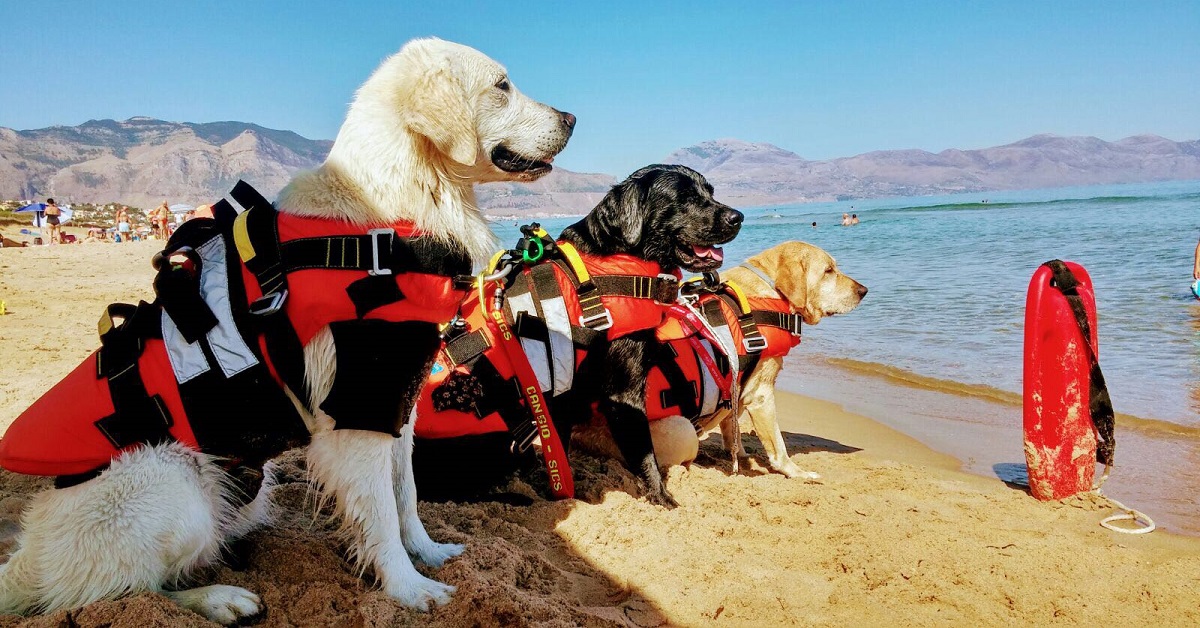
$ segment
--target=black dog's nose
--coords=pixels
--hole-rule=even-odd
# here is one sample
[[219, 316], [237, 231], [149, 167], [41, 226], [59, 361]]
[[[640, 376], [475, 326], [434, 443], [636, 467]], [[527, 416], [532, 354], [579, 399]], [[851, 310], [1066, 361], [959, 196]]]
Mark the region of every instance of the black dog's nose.
[[723, 216], [723, 220], [728, 226], [733, 227], [739, 226], [744, 221], [744, 215], [739, 211], [730, 209], [725, 212]]
[[562, 120], [565, 126], [569, 129], [573, 129], [576, 123], [577, 119], [573, 114], [566, 112], [559, 112]]

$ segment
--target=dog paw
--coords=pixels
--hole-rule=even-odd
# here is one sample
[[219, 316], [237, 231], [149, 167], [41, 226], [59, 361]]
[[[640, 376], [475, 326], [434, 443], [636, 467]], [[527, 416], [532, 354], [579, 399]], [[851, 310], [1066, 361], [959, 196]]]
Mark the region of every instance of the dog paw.
[[789, 478], [809, 480], [820, 480], [822, 476], [820, 474], [802, 469], [789, 459], [781, 464], [772, 464], [773, 469]]
[[261, 611], [261, 602], [258, 596], [248, 590], [239, 587], [227, 585], [213, 585], [188, 590], [164, 593], [165, 595], [180, 605], [200, 614], [212, 621], [223, 624], [232, 624], [243, 618], [255, 615]]
[[456, 590], [455, 586], [442, 583], [419, 575], [414, 572], [414, 575], [398, 585], [387, 590], [388, 595], [395, 599], [406, 607], [423, 612], [427, 612], [438, 606], [447, 604]]
[[650, 492], [645, 495], [647, 499], [651, 504], [662, 506], [668, 509], [673, 509], [679, 506], [678, 502], [664, 489], [658, 492]]
[[413, 554], [417, 559], [426, 565], [436, 568], [440, 568], [446, 561], [462, 554], [466, 546], [459, 544], [447, 544], [431, 542], [424, 547], [416, 548]]

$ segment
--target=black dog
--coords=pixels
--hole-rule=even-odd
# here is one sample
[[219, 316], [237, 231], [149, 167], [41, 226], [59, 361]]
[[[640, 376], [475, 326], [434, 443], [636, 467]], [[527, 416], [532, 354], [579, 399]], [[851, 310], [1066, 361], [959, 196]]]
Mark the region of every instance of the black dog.
[[[695, 170], [678, 165], [654, 165], [640, 169], [615, 186], [585, 218], [564, 230], [558, 240], [571, 243], [582, 254], [596, 256], [627, 254], [658, 263], [668, 273], [681, 268], [695, 273], [713, 270], [721, 265], [722, 253], [716, 246], [732, 240], [740, 230], [743, 214], [713, 199], [713, 187]], [[570, 427], [589, 418], [594, 404], [605, 418], [629, 469], [645, 483], [649, 500], [670, 507], [677, 505], [666, 488], [656, 460], [645, 408], [646, 381], [652, 366], [651, 349], [658, 344], [651, 329], [594, 345], [579, 367], [572, 390], [550, 400], [550, 411], [565, 443], [569, 441]], [[444, 439], [451, 442], [417, 441], [414, 452], [415, 477], [421, 499], [447, 499], [478, 492], [483, 486], [500, 482], [505, 471], [512, 471], [518, 464], [509, 452], [507, 433], [482, 438]], [[463, 473], [448, 473], [447, 459], [465, 460]]]

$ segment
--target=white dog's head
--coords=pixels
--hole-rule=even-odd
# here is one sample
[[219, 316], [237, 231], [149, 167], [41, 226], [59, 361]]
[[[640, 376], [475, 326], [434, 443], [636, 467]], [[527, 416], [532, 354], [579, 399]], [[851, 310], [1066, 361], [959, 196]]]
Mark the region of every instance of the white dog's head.
[[376, 110], [369, 112], [376, 119], [392, 119], [400, 123], [406, 131], [427, 140], [427, 148], [435, 153], [431, 157], [449, 160], [452, 169], [476, 182], [509, 180], [532, 181], [551, 171], [551, 161], [566, 145], [575, 124], [575, 117], [533, 100], [518, 91], [502, 65], [470, 47], [437, 39], [419, 39], [410, 42], [381, 65], [359, 91], [354, 107], [390, 107], [393, 115]]

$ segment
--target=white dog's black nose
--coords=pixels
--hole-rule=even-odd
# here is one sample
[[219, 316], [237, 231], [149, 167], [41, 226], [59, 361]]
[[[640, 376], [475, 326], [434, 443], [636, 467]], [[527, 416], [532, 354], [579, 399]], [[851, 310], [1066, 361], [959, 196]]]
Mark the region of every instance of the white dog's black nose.
[[564, 125], [570, 130], [574, 130], [573, 129], [576, 123], [576, 116], [570, 113], [566, 112], [559, 112]]

